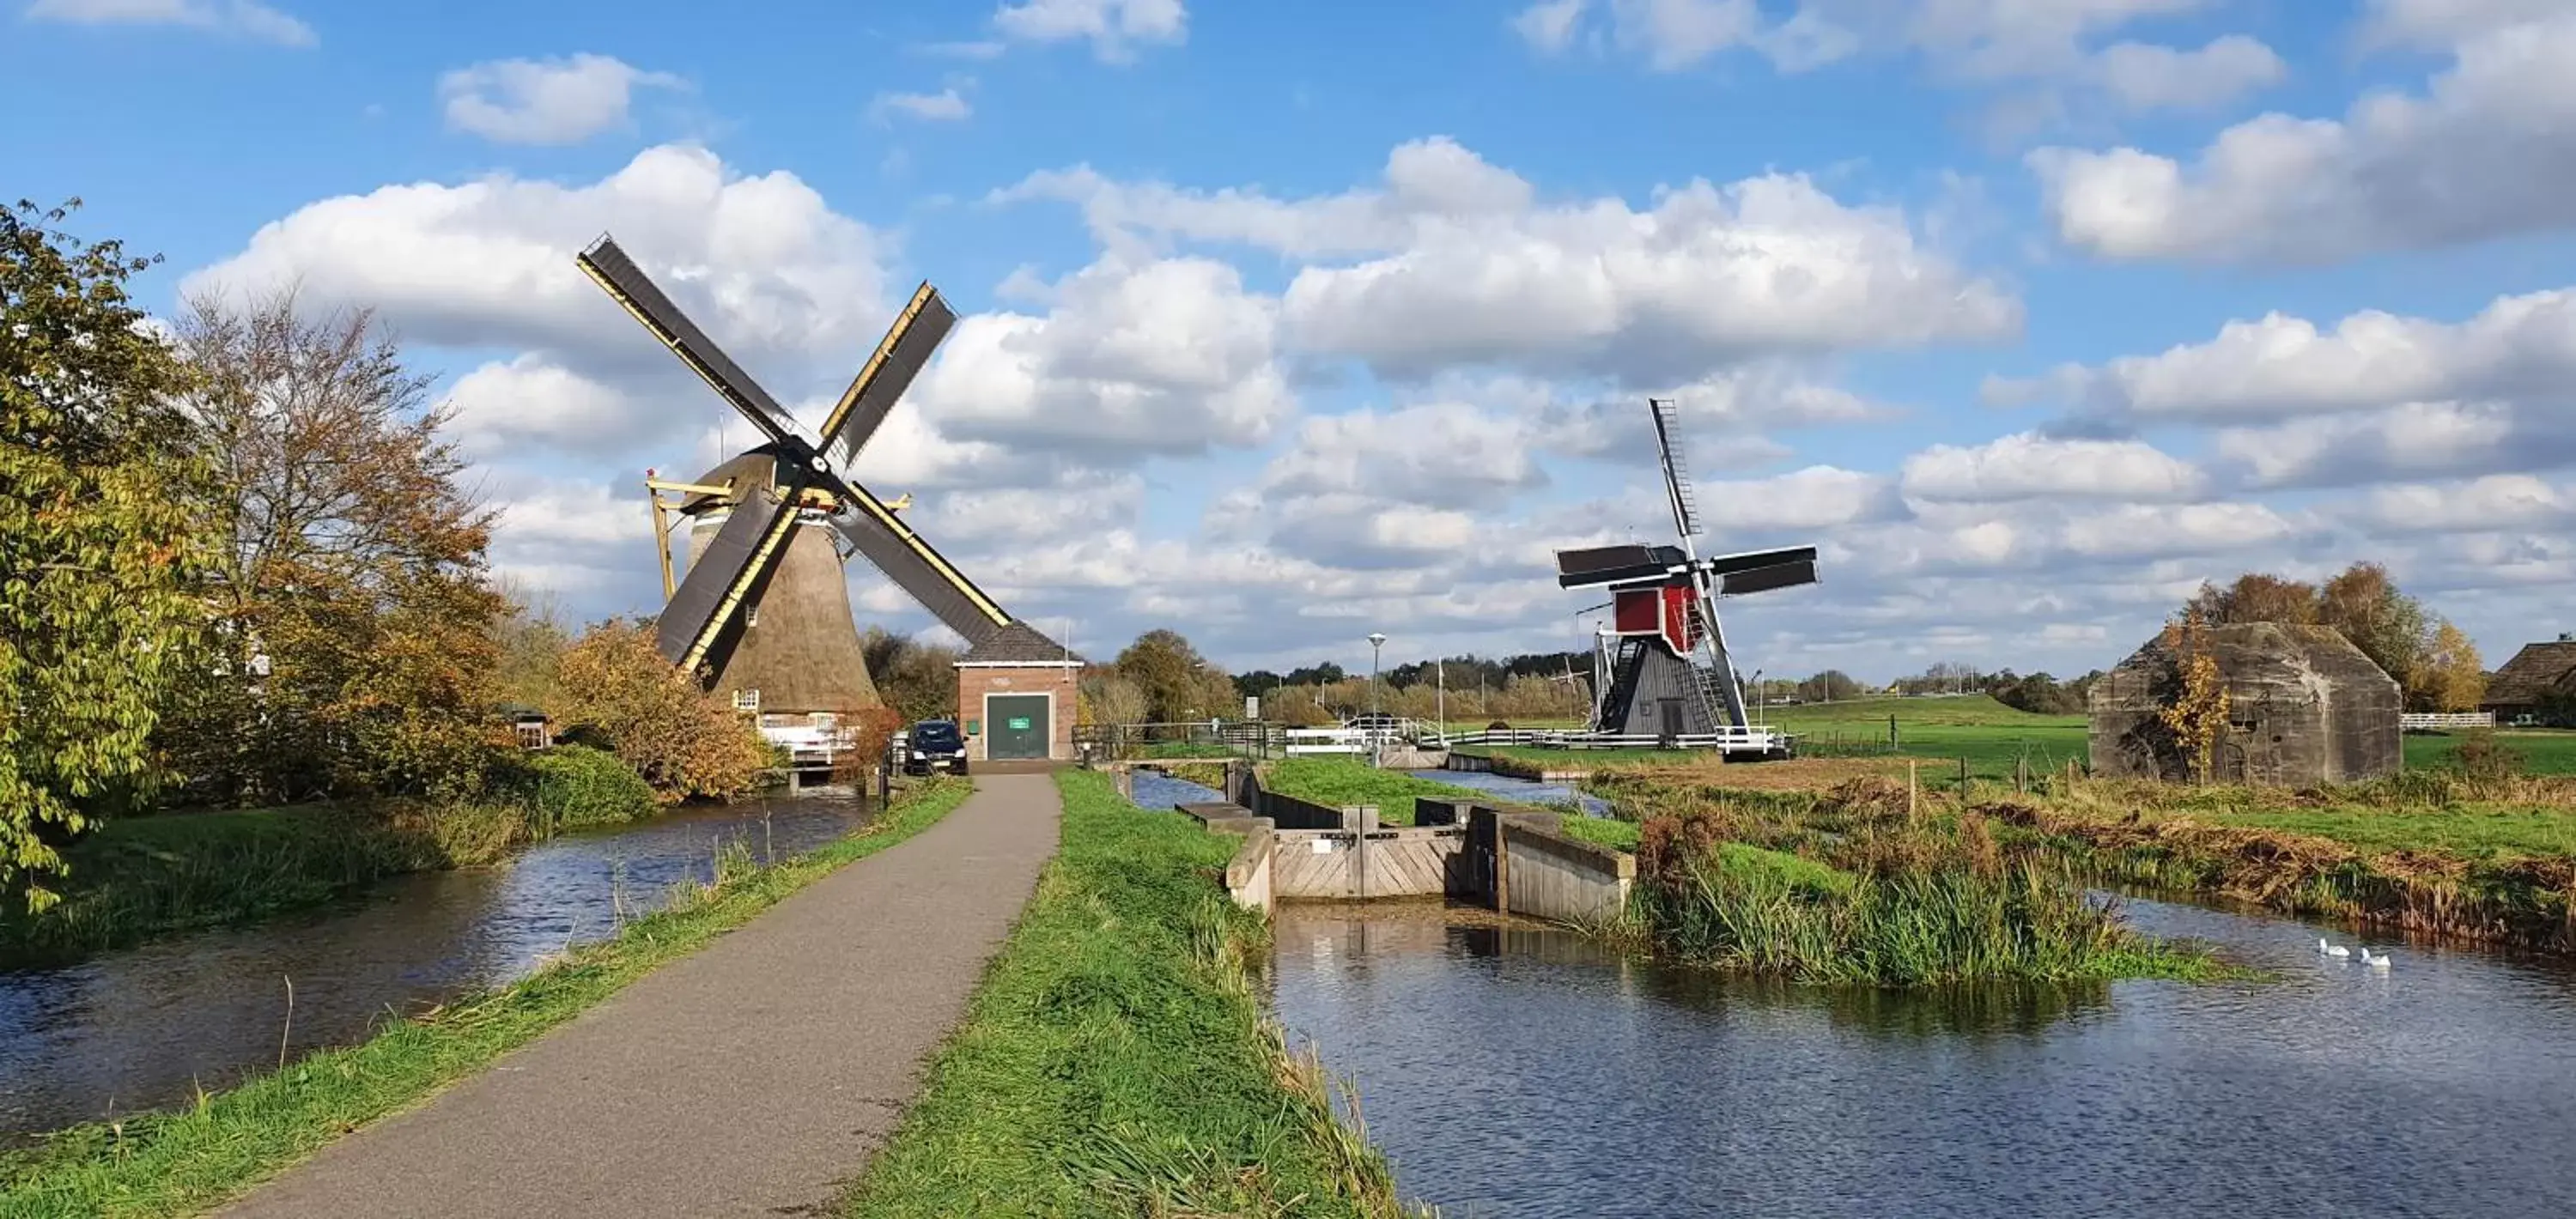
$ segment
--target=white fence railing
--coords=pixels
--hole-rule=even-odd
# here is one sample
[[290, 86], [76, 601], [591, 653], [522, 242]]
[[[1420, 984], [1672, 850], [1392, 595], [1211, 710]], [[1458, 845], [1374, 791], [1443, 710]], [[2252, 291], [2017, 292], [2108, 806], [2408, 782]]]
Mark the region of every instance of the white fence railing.
[[1412, 740], [1432, 740], [1437, 738], [1436, 730], [1426, 735], [1418, 724], [1399, 723], [1382, 727], [1290, 729], [1285, 731], [1285, 751], [1291, 755], [1336, 754], [1365, 755], [1385, 747], [1399, 745]]
[[792, 759], [791, 765], [800, 768], [832, 766], [855, 746], [855, 738], [849, 729], [838, 727], [782, 726], [762, 726], [759, 730], [766, 739], [788, 752]]
[[1667, 745], [1690, 749], [1714, 748], [1732, 752], [1769, 752], [1787, 749], [1792, 736], [1778, 729], [1760, 726], [1728, 726], [1707, 734], [1692, 734], [1669, 738], [1652, 735], [1631, 735], [1559, 730], [1488, 730], [1440, 736], [1436, 731], [1421, 738], [1424, 744], [1451, 747], [1465, 745], [1504, 745], [1578, 749], [1654, 748]]
[[2400, 716], [2401, 730], [2433, 730], [2471, 728], [2491, 728], [2496, 725], [2493, 712], [2467, 712], [2463, 713], [2405, 713]]

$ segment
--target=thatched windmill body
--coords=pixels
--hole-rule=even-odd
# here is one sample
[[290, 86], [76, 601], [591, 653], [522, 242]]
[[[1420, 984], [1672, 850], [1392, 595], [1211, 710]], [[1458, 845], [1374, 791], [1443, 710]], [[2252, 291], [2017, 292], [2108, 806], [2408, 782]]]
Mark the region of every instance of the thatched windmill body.
[[689, 484], [650, 479], [658, 526], [672, 510], [691, 520], [690, 559], [684, 577], [673, 581], [667, 547], [662, 558], [667, 600], [655, 626], [660, 653], [712, 689], [733, 692], [737, 705], [758, 704], [766, 727], [802, 714], [880, 705], [864, 663], [842, 572], [847, 556], [861, 555], [971, 645], [1014, 625], [1012, 616], [896, 516], [909, 497], [888, 504], [840, 473], [857, 455], [956, 320], [933, 286], [923, 283], [822, 423], [819, 442], [807, 439], [787, 411], [706, 337], [610, 238], [604, 237], [577, 258], [582, 269], [750, 422], [765, 440]]

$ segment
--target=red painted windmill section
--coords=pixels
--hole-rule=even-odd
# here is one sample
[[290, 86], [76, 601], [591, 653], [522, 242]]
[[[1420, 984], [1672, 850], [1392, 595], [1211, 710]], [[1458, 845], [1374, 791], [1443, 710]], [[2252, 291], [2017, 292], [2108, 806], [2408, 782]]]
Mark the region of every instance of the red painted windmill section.
[[1686, 584], [1666, 587], [1623, 591], [1614, 594], [1613, 628], [1619, 635], [1660, 635], [1676, 652], [1688, 654], [1696, 645], [1701, 622], [1695, 612], [1696, 590]]

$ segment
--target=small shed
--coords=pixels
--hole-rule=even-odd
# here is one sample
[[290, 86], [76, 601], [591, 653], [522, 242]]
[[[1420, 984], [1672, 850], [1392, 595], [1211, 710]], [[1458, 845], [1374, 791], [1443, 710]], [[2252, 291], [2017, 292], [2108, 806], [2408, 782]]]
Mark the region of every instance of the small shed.
[[2499, 723], [2554, 724], [2576, 726], [2566, 722], [2576, 718], [2576, 635], [2562, 633], [2556, 641], [2527, 644], [2491, 676], [2479, 710], [2491, 712]]
[[956, 661], [959, 701], [958, 716], [970, 761], [1069, 761], [1074, 757], [1073, 732], [1077, 682], [1085, 661], [1066, 646], [1015, 620], [975, 644]]
[[[2402, 764], [2400, 685], [2338, 632], [2329, 627], [2271, 623], [2210, 626], [2207, 639], [2230, 697], [2229, 723], [2217, 742], [2211, 778], [2217, 781], [2294, 786], [2359, 780], [2394, 773]], [[2180, 667], [2160, 635], [2097, 681], [2089, 694], [2091, 760], [2096, 774], [2187, 782], [2192, 776], [2191, 759], [2158, 715], [2180, 688]]]

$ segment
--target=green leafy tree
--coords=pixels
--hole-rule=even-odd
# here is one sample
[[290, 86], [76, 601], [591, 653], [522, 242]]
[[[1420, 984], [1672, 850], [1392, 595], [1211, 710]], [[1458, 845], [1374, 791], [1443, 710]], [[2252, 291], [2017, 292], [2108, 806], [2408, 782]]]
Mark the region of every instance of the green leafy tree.
[[956, 669], [957, 650], [870, 627], [862, 638], [863, 657], [882, 699], [906, 724], [955, 716], [959, 710]]
[[189, 384], [188, 371], [150, 330], [127, 294], [128, 277], [149, 265], [111, 241], [87, 245], [57, 230], [68, 209], [42, 211], [22, 202], [14, 214], [0, 210], [0, 889], [20, 889], [31, 911], [57, 900], [43, 881], [63, 868], [57, 848], [101, 817], [148, 796], [160, 776], [151, 743], [164, 697], [185, 671], [201, 662], [202, 608], [188, 590], [209, 549], [188, 503], [204, 474], [190, 421], [173, 403]]

